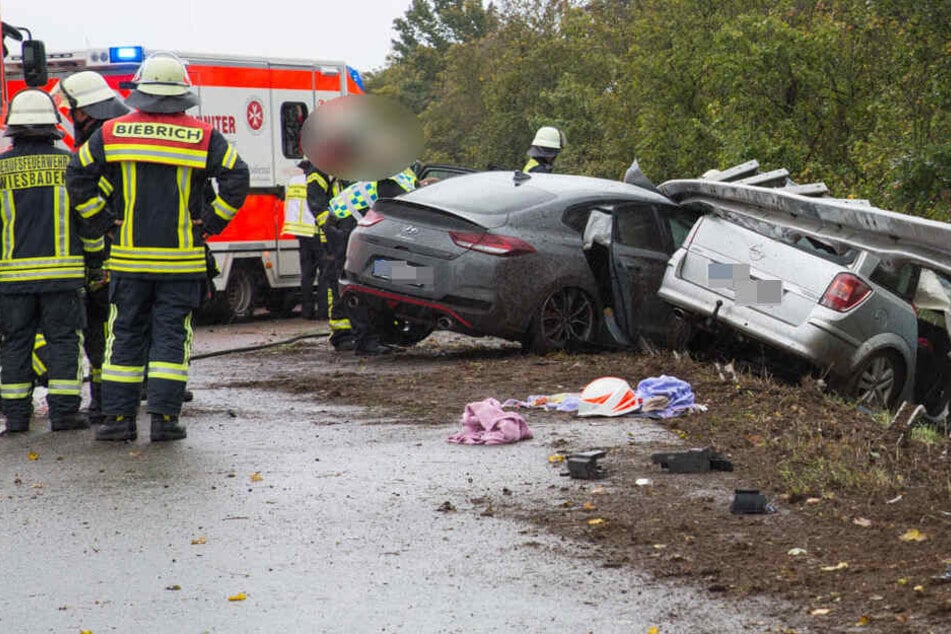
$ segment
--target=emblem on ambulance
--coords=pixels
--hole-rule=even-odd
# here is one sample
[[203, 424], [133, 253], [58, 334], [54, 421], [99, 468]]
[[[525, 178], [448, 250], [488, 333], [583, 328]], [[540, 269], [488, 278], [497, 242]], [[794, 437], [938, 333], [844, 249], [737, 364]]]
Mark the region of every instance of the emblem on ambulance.
[[256, 134], [260, 133], [263, 128], [265, 115], [263, 103], [258, 97], [251, 97], [246, 104], [246, 123], [251, 133]]

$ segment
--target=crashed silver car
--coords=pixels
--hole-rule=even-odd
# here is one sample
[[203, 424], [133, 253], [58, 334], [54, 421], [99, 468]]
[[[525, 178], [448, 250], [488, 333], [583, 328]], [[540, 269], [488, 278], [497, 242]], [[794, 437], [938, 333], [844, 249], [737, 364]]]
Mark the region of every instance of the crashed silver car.
[[699, 180], [667, 182], [659, 188], [684, 207], [703, 215], [684, 242], [670, 260], [658, 295], [677, 308], [674, 318], [692, 332], [732, 333], [763, 344], [821, 370], [836, 388], [873, 405], [891, 407], [901, 400], [927, 403], [931, 415], [947, 414], [949, 328], [940, 328], [921, 318], [915, 304], [929, 301], [932, 309], [946, 310], [951, 288], [946, 276], [951, 259], [939, 246], [951, 244], [951, 226], [877, 210], [860, 202], [804, 198], [794, 184], [787, 192], [744, 183]]

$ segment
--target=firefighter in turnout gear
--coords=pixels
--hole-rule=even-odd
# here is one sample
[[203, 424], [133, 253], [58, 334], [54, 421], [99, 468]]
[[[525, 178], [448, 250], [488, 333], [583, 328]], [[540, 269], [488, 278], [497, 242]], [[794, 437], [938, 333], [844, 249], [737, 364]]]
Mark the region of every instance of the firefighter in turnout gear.
[[[326, 213], [330, 198], [338, 193], [338, 187], [335, 179], [314, 167], [309, 161], [305, 160], [297, 165], [304, 173], [294, 177], [288, 183], [285, 203], [282, 233], [296, 236], [298, 240], [301, 277], [301, 316], [305, 319], [326, 319], [328, 314], [328, 300], [324, 258], [326, 239], [322, 227], [318, 225], [317, 216]], [[315, 310], [314, 281], [318, 281]]]
[[[343, 270], [349, 237], [358, 222], [378, 198], [392, 198], [413, 190], [418, 186], [417, 176], [410, 167], [403, 172], [379, 181], [357, 182], [344, 189], [330, 201], [329, 215], [325, 226], [328, 242], [328, 249], [333, 255], [334, 279], [338, 279]], [[331, 344], [338, 350], [355, 350], [357, 354], [366, 355], [385, 354], [391, 350], [382, 345], [374, 333], [370, 314], [365, 307], [345, 307], [337, 295], [333, 295], [330, 310]]]
[[527, 154], [529, 159], [522, 171], [528, 173], [552, 173], [554, 161], [566, 143], [565, 135], [557, 128], [546, 126], [538, 129]]
[[7, 433], [28, 431], [31, 417], [34, 376], [32, 353], [38, 332], [42, 331], [46, 341], [49, 415], [52, 431], [87, 428], [89, 420], [79, 411], [82, 383], [80, 358], [84, 312], [82, 308], [82, 288], [85, 278], [83, 249], [79, 234], [80, 214], [71, 206], [65, 185], [65, 175], [70, 156], [68, 151], [54, 147], [54, 142], [62, 136], [55, 127], [61, 118], [52, 98], [40, 89], [26, 89], [17, 94], [10, 102], [5, 134], [12, 137], [13, 148], [0, 156], [0, 306], [0, 319], [3, 334], [0, 346], [0, 389]]
[[[171, 54], [155, 54], [144, 61], [133, 80], [135, 87], [125, 102], [137, 111], [106, 122], [73, 157], [67, 172], [67, 186], [79, 213], [94, 220], [110, 212], [99, 182], [104, 177], [115, 186], [110, 198], [117, 213], [107, 268], [110, 274], [110, 315], [102, 377], [102, 409], [106, 419], [95, 435], [97, 440], [132, 440], [137, 437], [136, 416], [144, 375], [148, 373], [148, 405], [152, 441], [179, 440], [187, 434], [179, 419], [187, 379], [192, 332], [192, 312], [200, 304], [203, 281], [207, 274], [204, 236], [222, 231], [239, 210], [249, 190], [249, 169], [219, 131], [184, 112], [198, 103], [183, 62]], [[205, 195], [209, 177], [216, 180], [218, 188], [213, 200]]]
[[[109, 236], [93, 235], [90, 239], [83, 238], [86, 254], [101, 254], [101, 257], [87, 258], [86, 293], [86, 314], [87, 324], [84, 334], [84, 347], [90, 368], [90, 402], [88, 408], [89, 419], [92, 424], [100, 424], [103, 419], [101, 408], [101, 385], [102, 365], [105, 351], [106, 325], [109, 312], [108, 279], [103, 267], [104, 260], [108, 256]], [[83, 71], [69, 76], [60, 82], [58, 89], [70, 107], [70, 116], [74, 125], [75, 148], [81, 147], [106, 121], [129, 113], [130, 109], [121, 102], [102, 76], [93, 71]], [[105, 197], [109, 199], [114, 185], [103, 177], [100, 183], [100, 189]]]

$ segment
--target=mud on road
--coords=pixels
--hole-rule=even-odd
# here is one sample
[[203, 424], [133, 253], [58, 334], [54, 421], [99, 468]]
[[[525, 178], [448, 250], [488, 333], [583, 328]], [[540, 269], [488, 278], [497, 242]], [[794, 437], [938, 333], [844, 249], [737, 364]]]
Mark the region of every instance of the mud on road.
[[[261, 388], [301, 395], [319, 402], [363, 406], [377, 419], [439, 428], [447, 435], [456, 431], [465, 404], [489, 397], [504, 399], [579, 390], [598, 376], [622, 376], [634, 384], [641, 379], [668, 373], [690, 382], [707, 412], [661, 422], [632, 418], [599, 420], [579, 425], [570, 414], [520, 410], [530, 425], [553, 430], [546, 441], [553, 456], [602, 447], [608, 450], [606, 479], [590, 483], [560, 477], [561, 463], [551, 463], [551, 484], [514, 496], [497, 493], [479, 498], [476, 511], [530, 522], [545, 532], [579, 543], [584, 556], [603, 569], [645, 570], [659, 580], [674, 581], [718, 601], [741, 602], [765, 596], [789, 603], [780, 620], [790, 631], [852, 632], [951, 632], [951, 583], [942, 577], [951, 566], [951, 464], [949, 439], [889, 428], [887, 415], [871, 414], [823, 392], [815, 384], [793, 385], [747, 375], [734, 375], [686, 358], [618, 353], [532, 357], [508, 343], [441, 335], [392, 356], [367, 358], [334, 352], [325, 341], [308, 341], [258, 354], [280, 358], [285, 368], [270, 376], [232, 383], [232, 387]], [[735, 464], [733, 473], [668, 474], [649, 460], [652, 452], [713, 446]], [[757, 488], [767, 494], [777, 513], [751, 516], [731, 515], [729, 506], [736, 488]], [[605, 427], [621, 433], [622, 442], [604, 442]], [[433, 447], [451, 457], [456, 449]], [[471, 446], [463, 451], [499, 451]], [[647, 478], [650, 486], [638, 486], [635, 481]]]

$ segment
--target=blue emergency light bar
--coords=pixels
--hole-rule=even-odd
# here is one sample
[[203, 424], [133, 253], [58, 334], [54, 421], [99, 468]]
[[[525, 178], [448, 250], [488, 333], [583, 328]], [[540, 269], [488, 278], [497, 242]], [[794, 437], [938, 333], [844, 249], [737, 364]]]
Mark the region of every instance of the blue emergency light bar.
[[143, 61], [144, 57], [144, 51], [142, 46], [124, 46], [122, 47], [111, 47], [109, 50], [109, 59], [111, 63], [139, 63]]

